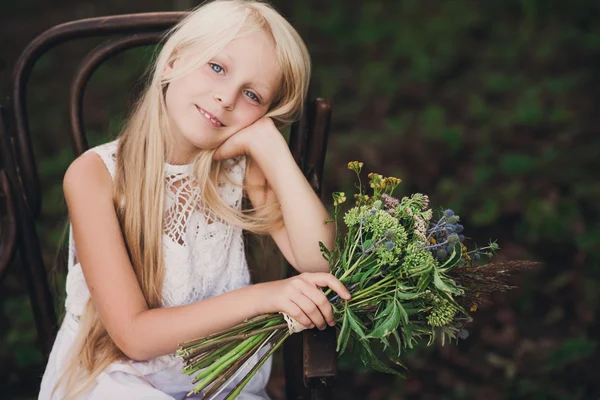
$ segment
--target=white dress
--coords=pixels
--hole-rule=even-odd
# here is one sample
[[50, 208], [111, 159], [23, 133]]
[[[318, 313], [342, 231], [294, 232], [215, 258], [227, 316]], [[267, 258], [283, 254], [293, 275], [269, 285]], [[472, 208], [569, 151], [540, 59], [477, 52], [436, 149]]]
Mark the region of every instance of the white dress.
[[[242, 230], [210, 217], [210, 210], [197, 208], [198, 191], [187, 165], [175, 165], [165, 164], [166, 190], [163, 241], [165, 268], [162, 296], [162, 306], [167, 307], [182, 305], [206, 299], [250, 284], [250, 277], [245, 257]], [[193, 387], [190, 376], [181, 373], [182, 361], [171, 354], [140, 362], [131, 360], [114, 362], [102, 372], [87, 392], [79, 398], [96, 400], [115, 399], [183, 399]], [[71, 231], [70, 236], [67, 282], [66, 314], [54, 343], [42, 381], [39, 399], [60, 399], [64, 397], [64, 387], [58, 388], [52, 398], [51, 394], [64, 366], [66, 353], [71, 347], [78, 328], [78, 321], [90, 296], [81, 267], [78, 262]], [[219, 191], [224, 200], [234, 208], [240, 209], [242, 197], [241, 185], [245, 172], [245, 157], [229, 161], [225, 169], [226, 178], [219, 180]], [[243, 400], [268, 399], [265, 389], [270, 373], [272, 360], [269, 358], [237, 398]], [[114, 180], [117, 140], [88, 150], [99, 155]], [[244, 375], [243, 371], [218, 398], [222, 399]], [[256, 356], [245, 369], [249, 370], [258, 360]], [[259, 357], [267, 351], [266, 347], [260, 351]]]

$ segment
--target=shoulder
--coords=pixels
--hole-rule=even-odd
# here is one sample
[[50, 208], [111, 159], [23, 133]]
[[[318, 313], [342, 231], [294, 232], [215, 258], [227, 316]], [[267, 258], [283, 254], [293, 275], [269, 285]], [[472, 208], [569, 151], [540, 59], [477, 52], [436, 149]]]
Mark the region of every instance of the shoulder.
[[76, 193], [80, 193], [90, 195], [96, 195], [104, 193], [112, 196], [112, 178], [102, 158], [96, 152], [86, 152], [75, 160], [68, 168], [64, 176], [63, 183], [63, 188], [66, 198]]

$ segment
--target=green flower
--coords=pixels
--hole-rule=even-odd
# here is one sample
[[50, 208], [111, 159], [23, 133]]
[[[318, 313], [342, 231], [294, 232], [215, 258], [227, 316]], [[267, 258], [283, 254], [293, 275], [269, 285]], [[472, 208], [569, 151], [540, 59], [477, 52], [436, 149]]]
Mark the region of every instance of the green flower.
[[[400, 261], [398, 255], [394, 249], [396, 246], [391, 247], [391, 249], [389, 245], [380, 246], [377, 250], [377, 254], [382, 264], [395, 265]], [[392, 242], [386, 242], [389, 243], [394, 243]]]
[[406, 270], [410, 275], [412, 271], [422, 270], [430, 267], [432, 268], [437, 266], [437, 262], [431, 253], [427, 250], [423, 249], [421, 245], [413, 242], [407, 246], [406, 254], [403, 265], [403, 269]]
[[361, 220], [366, 216], [370, 209], [365, 205], [361, 206], [357, 206], [353, 207], [349, 210], [347, 212], [344, 216], [344, 221], [347, 226], [350, 227], [360, 224]]
[[403, 210], [410, 215], [419, 213], [425, 210], [429, 204], [429, 200], [427, 196], [420, 193], [416, 193], [408, 197], [403, 197], [398, 207], [398, 211], [401, 212], [403, 209], [410, 208], [411, 211]]
[[433, 306], [431, 310], [429, 315], [426, 317], [428, 324], [434, 327], [439, 327], [447, 325], [452, 322], [457, 311], [457, 308], [448, 301], [436, 296], [432, 298], [433, 302]]
[[430, 209], [427, 210], [421, 213], [421, 217], [425, 220], [425, 222], [429, 223], [433, 215], [433, 211]]
[[365, 221], [365, 230], [368, 232], [372, 232], [374, 240], [378, 240], [386, 235], [386, 231], [390, 230], [394, 232], [398, 231], [399, 224], [398, 220], [383, 210], [379, 209], [374, 209], [375, 213], [367, 217]]

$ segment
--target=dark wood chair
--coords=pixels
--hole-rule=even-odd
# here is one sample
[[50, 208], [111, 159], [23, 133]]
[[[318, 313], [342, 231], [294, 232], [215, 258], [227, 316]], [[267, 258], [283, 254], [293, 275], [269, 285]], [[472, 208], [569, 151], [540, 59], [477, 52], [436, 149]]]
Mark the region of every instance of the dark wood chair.
[[[0, 283], [11, 265], [22, 267], [33, 308], [40, 348], [45, 358], [49, 355], [58, 327], [46, 270], [42, 257], [41, 243], [34, 226], [40, 215], [42, 197], [29, 126], [30, 119], [26, 108], [28, 83], [32, 69], [41, 56], [57, 45], [76, 39], [95, 37], [110, 37], [107, 41], [90, 51], [81, 62], [70, 89], [69, 114], [72, 144], [76, 157], [88, 149], [83, 120], [82, 106], [84, 93], [91, 76], [101, 63], [113, 56], [133, 47], [157, 44], [163, 33], [187, 14], [182, 12], [161, 12], [112, 16], [79, 20], [57, 25], [38, 36], [28, 45], [18, 60], [13, 73], [12, 104], [0, 108], [0, 227], [2, 235], [0, 242]], [[324, 331], [311, 330], [291, 337], [284, 347], [284, 357], [287, 399], [325, 399], [330, 397], [330, 385], [337, 372], [335, 348], [335, 328], [329, 328]], [[289, 144], [295, 159], [316, 192], [320, 194], [331, 112], [331, 105], [326, 99], [318, 98], [307, 102], [302, 119], [292, 127]], [[17, 251], [21, 262], [11, 264]], [[295, 272], [288, 265], [287, 275]]]

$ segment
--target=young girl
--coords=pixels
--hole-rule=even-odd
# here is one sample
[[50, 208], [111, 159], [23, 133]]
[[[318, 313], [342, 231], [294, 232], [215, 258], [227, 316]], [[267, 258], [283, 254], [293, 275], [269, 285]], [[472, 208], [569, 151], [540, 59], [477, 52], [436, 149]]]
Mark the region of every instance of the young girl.
[[[152, 78], [119, 139], [88, 151], [71, 164], [64, 178], [64, 190], [71, 222], [70, 260], [67, 281], [66, 314], [57, 337], [41, 385], [40, 399], [181, 399], [193, 388], [189, 377], [181, 373], [182, 362], [172, 355], [180, 342], [211, 334], [263, 313], [285, 312], [305, 326], [322, 328], [333, 323], [332, 309], [319, 287], [329, 286], [346, 299], [351, 297], [345, 287], [328, 272], [328, 265], [319, 252], [319, 240], [332, 247], [334, 227], [325, 224], [328, 214], [295, 163], [278, 128], [298, 118], [308, 87], [310, 64], [306, 48], [296, 31], [271, 7], [256, 1], [227, 0], [210, 2], [198, 8], [170, 32], [157, 59]], [[285, 257], [301, 274], [293, 278], [251, 285], [242, 238], [242, 229], [271, 236]], [[245, 388], [239, 399], [264, 399], [271, 366], [268, 361]], [[247, 195], [254, 209], [241, 211], [242, 195]]]

